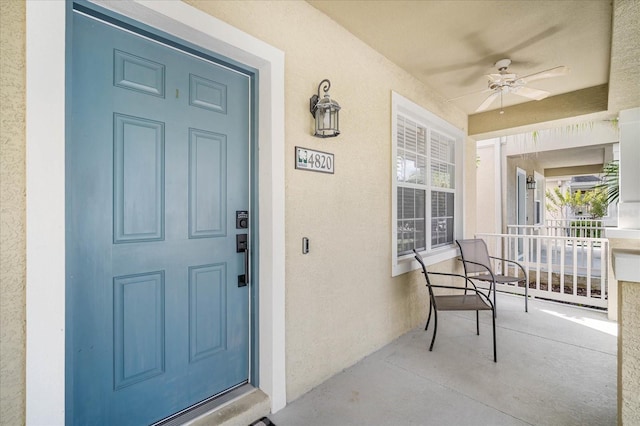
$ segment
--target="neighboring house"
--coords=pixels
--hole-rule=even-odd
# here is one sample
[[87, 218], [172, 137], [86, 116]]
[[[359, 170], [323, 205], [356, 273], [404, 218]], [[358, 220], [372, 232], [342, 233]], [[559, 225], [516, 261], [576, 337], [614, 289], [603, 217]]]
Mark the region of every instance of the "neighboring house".
[[[433, 270], [448, 271], [459, 268], [452, 240], [475, 235], [477, 216], [475, 182], [475, 146], [467, 115], [306, 2], [100, 2], [122, 15], [123, 24], [152, 38], [187, 39], [186, 52], [163, 51], [151, 60], [155, 44], [93, 21], [96, 11], [113, 22], [114, 12], [82, 2], [77, 20], [68, 1], [2, 1], [2, 85], [2, 240], [0, 422], [4, 424], [60, 424], [77, 413], [105, 412], [126, 418], [130, 413], [110, 410], [103, 397], [120, 392], [127, 404], [171, 415], [173, 395], [198, 400], [204, 375], [198, 370], [172, 376], [173, 383], [161, 381], [174, 366], [171, 351], [184, 359], [179, 369], [201, 364], [237, 343], [223, 338], [228, 329], [199, 329], [199, 325], [214, 317], [242, 328], [239, 356], [231, 355], [216, 377], [239, 377], [263, 391], [267, 402], [256, 408], [256, 418], [281, 407], [421, 323], [427, 307], [426, 288], [403, 243], [423, 249]], [[241, 99], [238, 140], [253, 140], [237, 162], [241, 176], [220, 174], [220, 158], [232, 155], [232, 137], [200, 128], [210, 123], [187, 124], [199, 113], [161, 106], [155, 101], [173, 101], [226, 113], [227, 92], [231, 117], [232, 99]], [[202, 246], [212, 237], [228, 238], [229, 247], [236, 248], [236, 235], [245, 233], [241, 215], [249, 210], [248, 247], [254, 252], [247, 265], [242, 247], [227, 260], [210, 261], [206, 256], [182, 265], [181, 292], [172, 293], [170, 263], [192, 249], [179, 244], [164, 246], [173, 231]], [[332, 80], [331, 95], [341, 102], [341, 135], [333, 140], [312, 137], [308, 100], [324, 77]], [[225, 179], [250, 207], [234, 206], [211, 222], [199, 221], [200, 179], [221, 183], [202, 196], [219, 197]], [[335, 173], [312, 173], [294, 168], [296, 146], [334, 154]], [[165, 133], [168, 149], [177, 122], [191, 145], [164, 156]], [[201, 74], [201, 57], [223, 69], [225, 85]], [[84, 370], [74, 362], [94, 350], [107, 360], [107, 372], [94, 363]], [[178, 199], [194, 207], [174, 229], [170, 223]], [[100, 27], [106, 36], [83, 46], [82, 25]], [[101, 135], [115, 133], [113, 150], [85, 149]], [[170, 68], [184, 69], [185, 81], [203, 90], [189, 96], [178, 83]], [[108, 276], [104, 288], [90, 290], [98, 304], [83, 304], [84, 293], [98, 276]], [[137, 100], [106, 98], [100, 84], [140, 96]], [[113, 161], [113, 170], [97, 181], [81, 178]], [[89, 56], [97, 45], [121, 68]], [[244, 292], [238, 305], [226, 305], [226, 292]], [[411, 200], [429, 200], [434, 211], [422, 212]], [[124, 180], [143, 176], [130, 194]], [[639, 306], [640, 297], [630, 292], [629, 307]], [[83, 231], [87, 217], [97, 220], [89, 231]], [[303, 238], [309, 238], [309, 253], [301, 251]], [[110, 70], [125, 70], [118, 80], [111, 77]], [[244, 287], [248, 266], [252, 273], [251, 285]], [[509, 223], [509, 200], [501, 216]], [[175, 331], [174, 311], [184, 327]], [[399, 180], [400, 161], [409, 171]], [[181, 346], [163, 340], [171, 334]], [[88, 242], [93, 232], [102, 242]], [[143, 242], [152, 248], [136, 252]], [[148, 391], [161, 398], [146, 400]], [[103, 272], [115, 264], [122, 270]], [[618, 109], [638, 108], [638, 102]], [[632, 52], [639, 43], [631, 37]], [[437, 182], [425, 181], [428, 172]], [[90, 116], [95, 107], [102, 116]], [[427, 155], [426, 146], [438, 148]], [[181, 170], [177, 178], [169, 168]]]
[[[580, 176], [572, 176], [567, 182], [566, 188], [572, 195], [579, 191], [583, 194], [594, 191], [596, 186], [602, 182], [600, 177], [592, 175], [584, 175]], [[569, 212], [567, 218], [571, 219], [576, 218], [591, 218], [588, 204], [579, 206], [573, 211]]]

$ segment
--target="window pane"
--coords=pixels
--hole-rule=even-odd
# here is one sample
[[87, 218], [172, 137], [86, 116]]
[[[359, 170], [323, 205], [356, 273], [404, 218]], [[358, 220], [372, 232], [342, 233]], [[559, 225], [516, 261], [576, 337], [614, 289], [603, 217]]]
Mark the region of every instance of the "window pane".
[[431, 171], [431, 186], [435, 187], [444, 188], [454, 188], [454, 177], [453, 173], [454, 171], [453, 166], [437, 161], [432, 160], [430, 169]]
[[415, 194], [415, 217], [418, 218], [423, 219], [426, 217], [425, 214], [425, 205], [426, 191], [421, 190], [417, 190]]
[[455, 161], [454, 149], [455, 143], [454, 139], [448, 137], [435, 131], [431, 131], [431, 148], [430, 152], [433, 160], [438, 160], [450, 163], [454, 163]]
[[407, 182], [416, 183], [418, 179], [416, 176], [420, 174], [420, 170], [417, 167], [417, 163], [416, 154], [412, 152], [405, 152], [404, 166], [405, 176], [405, 181]]
[[436, 217], [445, 216], [445, 212], [443, 208], [445, 204], [445, 193], [433, 191], [431, 194], [431, 213], [432, 217]]
[[455, 188], [455, 154], [454, 149], [456, 141], [432, 130], [430, 142], [430, 150], [431, 160], [430, 170], [431, 186], [441, 188]]
[[405, 174], [404, 161], [403, 152], [400, 150], [398, 150], [396, 162], [396, 167], [397, 181], [400, 182], [404, 182], [405, 180]]
[[427, 155], [426, 133], [426, 128], [422, 127], [418, 127], [417, 132], [417, 153], [423, 155]]
[[453, 238], [453, 218], [447, 218], [443, 219], [442, 218], [438, 219], [432, 219], [432, 233], [431, 237], [432, 243], [432, 248], [436, 248], [442, 246], [449, 245], [453, 244], [454, 239]]
[[407, 219], [413, 219], [415, 216], [415, 190], [410, 188], [404, 188], [403, 192], [404, 196], [402, 201], [403, 207], [403, 214], [402, 218]]
[[417, 160], [417, 170], [415, 178], [415, 183], [426, 185], [427, 162], [427, 158], [421, 155], [417, 155], [416, 162]]
[[414, 245], [416, 250], [421, 251], [426, 250], [426, 237], [425, 220], [416, 220], [415, 225], [416, 230], [415, 235], [415, 241]]
[[400, 151], [400, 149], [404, 149], [404, 131], [405, 121], [403, 117], [398, 115], [397, 120], [397, 147]]
[[406, 182], [422, 184], [426, 184], [427, 152], [427, 132], [426, 128], [420, 126], [415, 122], [398, 115], [397, 134], [397, 154], [396, 173], [398, 182]]
[[402, 211], [398, 210], [397, 233], [397, 250], [399, 255], [411, 253], [412, 249], [424, 250], [426, 248], [425, 209], [426, 191], [413, 188], [398, 188], [398, 198], [397, 202], [398, 206], [402, 206]]
[[416, 123], [409, 120], [405, 120], [404, 135], [404, 145], [405, 143], [404, 150], [416, 153], [417, 139], [417, 127]]
[[445, 215], [449, 217], [453, 217], [454, 215], [454, 194], [452, 193], [445, 193], [445, 205], [446, 203]]
[[454, 241], [454, 194], [447, 192], [432, 191], [431, 196], [431, 209], [432, 213], [431, 228], [431, 244], [433, 248], [445, 245], [452, 244]]

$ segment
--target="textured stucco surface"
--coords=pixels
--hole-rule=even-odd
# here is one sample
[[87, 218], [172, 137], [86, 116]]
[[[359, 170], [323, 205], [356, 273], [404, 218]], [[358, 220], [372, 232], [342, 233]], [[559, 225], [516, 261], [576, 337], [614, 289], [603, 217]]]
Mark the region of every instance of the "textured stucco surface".
[[614, 0], [610, 74], [610, 87], [608, 97], [608, 110], [614, 112], [640, 106], [640, 68], [639, 64], [640, 38], [640, 2], [636, 0]]
[[25, 31], [25, 3], [21, 0], [6, 0], [0, 2], [0, 189], [0, 425], [24, 425], [25, 371], [25, 166]]
[[618, 418], [621, 425], [631, 425], [640, 424], [640, 290], [640, 283], [634, 282], [616, 281], [612, 262], [614, 250], [640, 252], [640, 240], [635, 239], [609, 238], [609, 287], [610, 301], [613, 296], [616, 301], [616, 317], [619, 324], [618, 349]]
[[621, 298], [621, 314], [620, 333], [621, 343], [619, 359], [620, 365], [619, 369], [621, 389], [621, 410], [620, 417], [623, 425], [640, 425], [640, 308], [640, 282], [620, 282]]
[[[188, 1], [193, 5], [268, 43], [285, 52], [286, 158], [286, 355], [287, 399], [292, 400], [423, 321], [426, 310], [423, 278], [415, 272], [391, 279], [391, 90], [396, 91], [460, 128], [466, 127], [466, 116], [422, 84], [305, 2]], [[312, 119], [308, 109], [308, 100], [324, 77], [331, 80], [331, 96], [341, 104], [340, 121], [342, 134], [338, 138], [321, 140], [310, 135]], [[295, 170], [293, 160], [295, 145], [335, 153], [335, 174], [329, 175]], [[310, 253], [304, 256], [300, 250], [302, 237], [310, 238]]]

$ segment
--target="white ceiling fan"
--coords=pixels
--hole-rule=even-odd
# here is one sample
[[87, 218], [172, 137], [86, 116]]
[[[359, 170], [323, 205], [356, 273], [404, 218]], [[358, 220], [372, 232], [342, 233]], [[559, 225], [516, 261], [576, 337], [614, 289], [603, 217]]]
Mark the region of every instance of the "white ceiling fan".
[[[546, 78], [562, 76], [568, 73], [569, 69], [565, 66], [560, 66], [532, 74], [523, 77], [519, 77], [515, 74], [507, 71], [508, 66], [512, 63], [510, 59], [501, 59], [495, 63], [499, 73], [490, 74], [486, 76], [488, 79], [488, 88], [481, 92], [492, 92], [475, 111], [476, 113], [486, 110], [499, 96], [502, 104], [502, 95], [511, 93], [528, 98], [536, 100], [540, 100], [545, 98], [550, 95], [550, 92], [533, 88], [526, 86], [529, 82]], [[502, 107], [500, 113], [503, 113]]]

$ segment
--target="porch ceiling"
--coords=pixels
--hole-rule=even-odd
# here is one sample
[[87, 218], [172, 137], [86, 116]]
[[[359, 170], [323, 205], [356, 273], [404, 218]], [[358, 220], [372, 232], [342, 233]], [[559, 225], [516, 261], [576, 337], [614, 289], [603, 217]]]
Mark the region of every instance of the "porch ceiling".
[[[469, 115], [469, 134], [478, 139], [513, 133], [579, 121], [614, 118], [620, 110], [640, 105], [640, 71], [638, 65], [639, 33], [633, 23], [638, 20], [638, 1], [611, 0], [575, 1], [413, 1], [307, 0], [314, 6], [418, 79], [438, 91], [446, 100], [469, 94], [452, 102]], [[487, 87], [487, 74], [496, 72], [494, 63], [501, 58], [511, 58], [510, 71], [522, 76], [562, 65], [571, 68], [567, 76], [535, 81], [529, 86], [551, 92], [550, 97], [542, 101], [530, 101], [526, 98], [511, 94], [504, 96], [504, 114], [497, 113], [501, 102], [494, 102], [491, 110], [477, 114], [473, 112], [489, 94], [479, 92]]]

